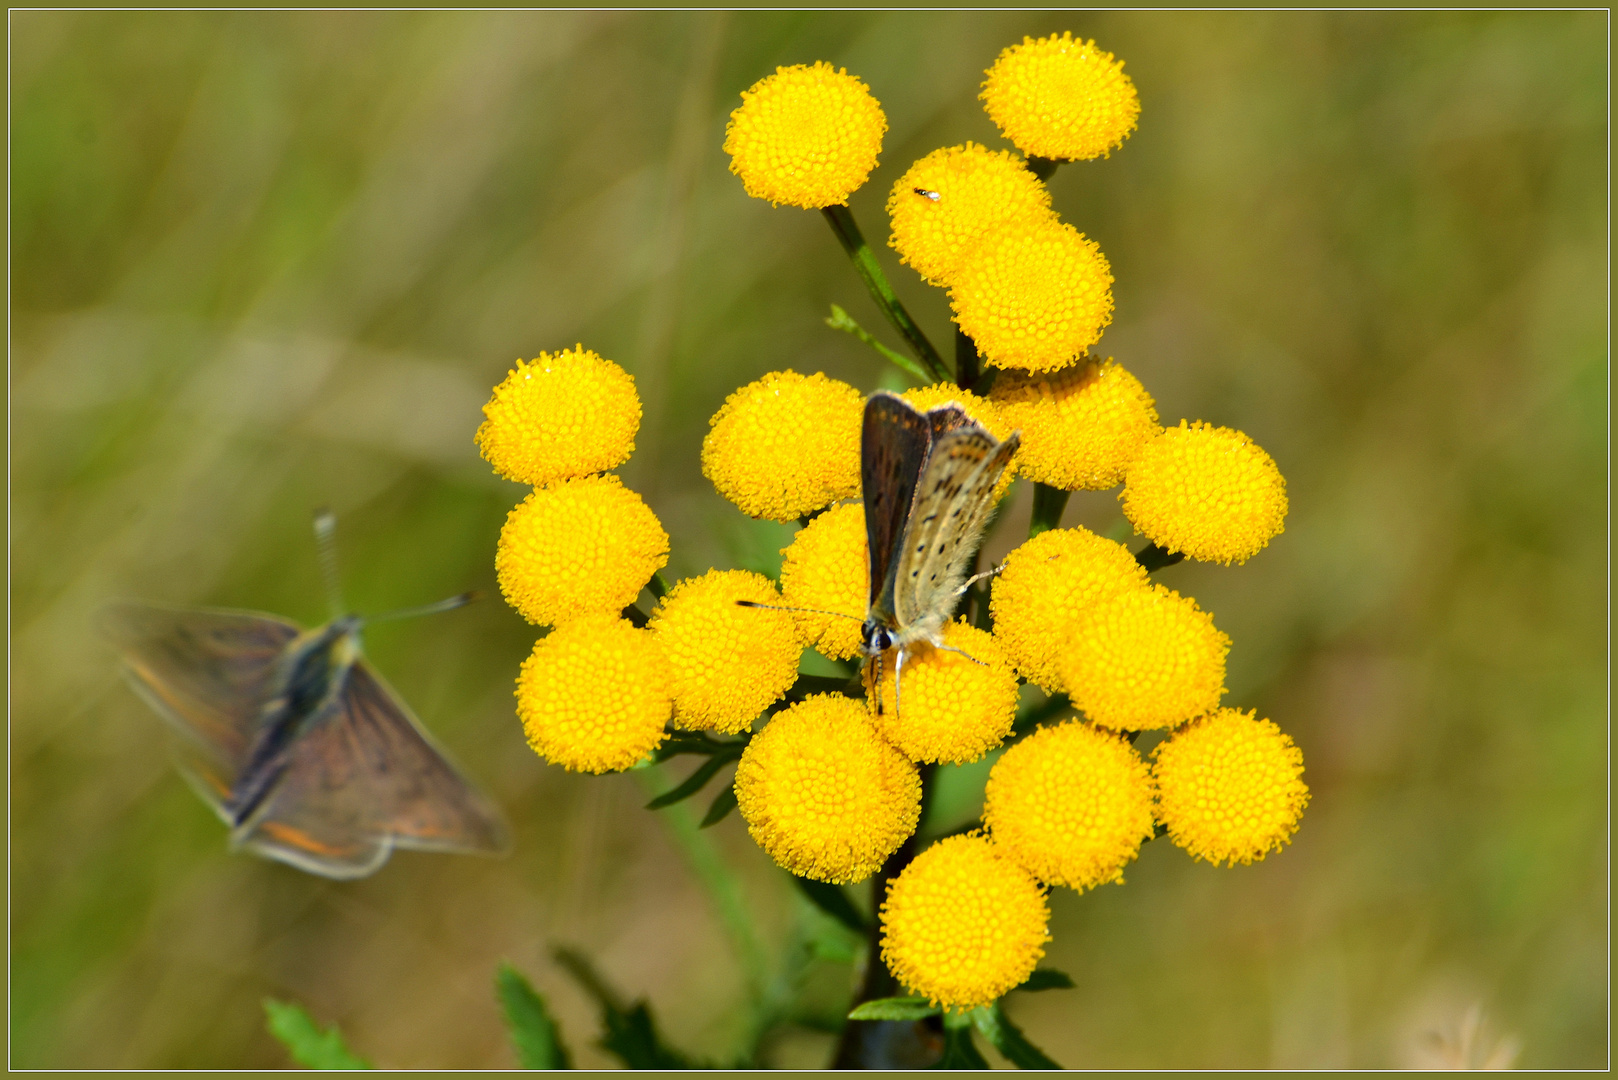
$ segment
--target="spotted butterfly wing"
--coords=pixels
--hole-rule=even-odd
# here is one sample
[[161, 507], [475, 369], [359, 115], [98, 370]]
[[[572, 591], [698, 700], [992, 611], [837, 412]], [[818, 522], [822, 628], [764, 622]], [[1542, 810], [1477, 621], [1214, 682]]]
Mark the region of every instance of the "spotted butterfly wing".
[[869, 584], [868, 616], [887, 626], [894, 626], [896, 557], [894, 553], [906, 526], [918, 480], [931, 443], [930, 424], [926, 417], [897, 395], [879, 391], [866, 402], [862, 424], [861, 469], [868, 548]]

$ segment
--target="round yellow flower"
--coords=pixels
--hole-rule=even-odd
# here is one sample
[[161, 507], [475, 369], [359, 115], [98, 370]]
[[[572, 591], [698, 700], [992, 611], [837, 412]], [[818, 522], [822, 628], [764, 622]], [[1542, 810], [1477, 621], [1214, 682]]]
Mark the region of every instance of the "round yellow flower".
[[[784, 549], [780, 578], [783, 605], [806, 610], [792, 612], [802, 638], [823, 655], [835, 659], [850, 659], [861, 654], [861, 629], [868, 603], [869, 575], [866, 532], [863, 505], [855, 501], [824, 511], [798, 532], [790, 545]], [[843, 617], [819, 612], [840, 613]]]
[[1102, 330], [1112, 319], [1111, 271], [1098, 246], [1069, 225], [1047, 219], [1023, 218], [1007, 225], [976, 247], [954, 278], [950, 292], [955, 322], [975, 342], [983, 359], [992, 365], [1041, 372], [1064, 368], [1099, 339]]
[[1060, 672], [1064, 648], [1072, 635], [1075, 622], [1083, 612], [1122, 592], [1146, 587], [1149, 577], [1129, 549], [1080, 527], [1049, 530], [1023, 543], [1007, 557], [1004, 570], [993, 580], [990, 605], [996, 637], [1022, 676], [1050, 693], [1066, 692]]
[[921, 788], [917, 768], [877, 735], [861, 702], [839, 695], [821, 693], [776, 714], [749, 743], [737, 767], [735, 788], [739, 809], [755, 841], [778, 864], [799, 876], [836, 883], [857, 882], [872, 875], [914, 830], [919, 820]]
[[[916, 409], [924, 412], [937, 406], [952, 402], [960, 406], [972, 420], [976, 421], [998, 440], [1003, 441], [1013, 433], [1014, 426], [1002, 416], [993, 402], [949, 382], [940, 382], [929, 386], [914, 388], [902, 392], [901, 396]], [[1018, 473], [1019, 450], [1005, 468], [996, 486], [993, 497], [997, 501], [1003, 497]]]
[[1154, 401], [1135, 376], [1109, 359], [1092, 360], [1040, 376], [1012, 370], [997, 375], [989, 396], [1009, 426], [1021, 431], [1022, 444], [1017, 455], [1019, 474], [1033, 481], [1066, 490], [1105, 490], [1124, 482], [1129, 465], [1161, 430]]
[[746, 570], [711, 571], [702, 577], [679, 582], [660, 602], [649, 623], [669, 661], [676, 727], [693, 730], [712, 729], [732, 734], [744, 731], [763, 710], [782, 696], [796, 680], [803, 647], [791, 614], [737, 605], [738, 599], [779, 606], [783, 601], [768, 577]]
[[1182, 551], [1193, 559], [1227, 564], [1244, 562], [1282, 531], [1288, 506], [1283, 476], [1270, 456], [1240, 431], [1182, 420], [1178, 427], [1166, 429], [1144, 447], [1131, 466], [1120, 498], [1125, 516], [1154, 543], [1170, 552]]
[[[902, 670], [896, 669], [897, 652], [890, 650], [882, 660], [881, 712], [876, 713], [875, 664], [867, 665], [863, 679], [879, 733], [913, 761], [953, 763], [974, 762], [999, 745], [1010, 732], [1018, 704], [1018, 681], [1001, 645], [987, 632], [961, 622], [946, 625], [943, 634], [946, 645], [961, 652], [936, 649], [924, 641], [908, 647]], [[899, 678], [896, 700], [895, 673]]]
[[1248, 864], [1283, 846], [1295, 832], [1310, 795], [1302, 779], [1302, 753], [1272, 721], [1255, 719], [1255, 713], [1226, 708], [1201, 717], [1154, 748], [1154, 767], [1160, 798], [1158, 814], [1172, 841], [1195, 857], [1216, 864]]
[[964, 145], [941, 148], [918, 160], [894, 185], [887, 204], [892, 227], [889, 244], [901, 254], [901, 260], [934, 284], [949, 284], [969, 251], [1004, 223], [1029, 215], [1054, 220], [1049, 191], [1018, 156], [1008, 151], [992, 151], [970, 141]]
[[647, 756], [662, 743], [671, 710], [666, 663], [653, 635], [614, 615], [588, 615], [560, 626], [537, 642], [530, 656], [523, 663], [517, 681], [518, 711], [530, 746], [543, 758], [574, 771], [597, 773], [626, 769]]
[[642, 413], [633, 378], [618, 365], [581, 346], [554, 354], [543, 352], [530, 364], [519, 359], [482, 409], [486, 418], [475, 435], [481, 454], [502, 477], [534, 485], [612, 469], [629, 459]]
[[732, 156], [731, 171], [740, 177], [749, 196], [814, 210], [845, 202], [876, 166], [887, 124], [883, 112], [866, 85], [857, 78], [824, 62], [781, 68], [742, 93], [743, 104], [731, 114], [723, 149]]
[[1173, 726], [1216, 707], [1224, 690], [1225, 660], [1231, 640], [1214, 626], [1211, 615], [1200, 610], [1195, 602], [1157, 584], [1149, 589], [1130, 589], [1088, 609], [1075, 621], [1058, 670], [1074, 706], [1098, 724], [1112, 728], [1132, 730]]
[[1111, 154], [1135, 128], [1140, 110], [1138, 92], [1113, 55], [1097, 48], [1093, 41], [1073, 40], [1071, 33], [1034, 40], [1030, 38], [1004, 49], [988, 72], [980, 96], [990, 117], [1005, 136], [1027, 155], [1060, 160], [1083, 160]]
[[606, 474], [559, 481], [537, 489], [509, 513], [496, 550], [496, 570], [500, 588], [507, 601], [529, 622], [541, 625], [555, 624], [589, 613], [617, 613], [634, 600], [648, 579], [667, 562], [670, 540], [650, 508], [615, 475]]
[[1122, 868], [1136, 857], [1143, 842], [1154, 834], [1153, 787], [1148, 767], [1131, 745], [1117, 734], [1075, 721], [1041, 729], [1007, 751], [993, 767], [985, 791], [985, 823], [1000, 848], [1045, 883], [1081, 890], [1109, 882], [1122, 882]]
[[936, 1005], [962, 1011], [990, 1003], [1026, 980], [1044, 954], [1049, 916], [1045, 893], [1036, 880], [985, 836], [974, 834], [943, 838], [913, 860], [891, 884], [881, 911], [883, 960], [902, 984]]
[[768, 375], [733, 392], [712, 419], [702, 450], [702, 472], [722, 495], [752, 517], [789, 521], [854, 495], [859, 491], [860, 437], [864, 400], [858, 389], [819, 373], [806, 377], [789, 370]]

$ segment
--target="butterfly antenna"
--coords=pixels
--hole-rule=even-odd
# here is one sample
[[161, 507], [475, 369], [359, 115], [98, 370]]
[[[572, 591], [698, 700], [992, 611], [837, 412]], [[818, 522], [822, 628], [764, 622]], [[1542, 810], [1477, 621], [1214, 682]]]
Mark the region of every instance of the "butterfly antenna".
[[398, 610], [365, 619], [368, 624], [432, 614], [456, 609], [472, 602], [481, 595], [475, 590], [462, 593], [434, 603]]
[[789, 612], [814, 613], [850, 619], [863, 622], [861, 617], [824, 609], [773, 605], [744, 600], [736, 600], [737, 606]]
[[313, 525], [317, 543], [317, 550], [325, 589], [332, 618], [339, 618], [345, 614], [340, 588], [335, 543], [336, 516], [329, 507], [321, 507], [314, 512]]

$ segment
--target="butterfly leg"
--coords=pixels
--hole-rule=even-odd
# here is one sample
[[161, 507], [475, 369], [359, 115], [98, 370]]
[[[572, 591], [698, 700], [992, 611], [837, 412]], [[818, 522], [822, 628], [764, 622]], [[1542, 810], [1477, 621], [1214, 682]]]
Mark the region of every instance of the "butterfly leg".
[[966, 580], [960, 587], [956, 589], [953, 595], [959, 597], [979, 581], [996, 576], [1004, 570], [1007, 564], [1005, 560], [998, 565], [987, 571], [975, 575]]
[[905, 647], [901, 645], [896, 651], [895, 672], [895, 721], [901, 717], [900, 695], [900, 676], [905, 655]]

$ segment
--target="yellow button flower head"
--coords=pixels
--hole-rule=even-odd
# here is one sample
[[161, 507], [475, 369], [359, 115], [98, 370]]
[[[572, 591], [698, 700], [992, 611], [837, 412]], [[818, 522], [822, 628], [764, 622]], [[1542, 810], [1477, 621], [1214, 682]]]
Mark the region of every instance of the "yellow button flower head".
[[861, 881], [874, 873], [914, 830], [919, 819], [921, 787], [917, 768], [877, 735], [861, 702], [837, 694], [815, 695], [775, 715], [749, 743], [738, 765], [735, 786], [739, 809], [756, 843], [780, 865], [798, 876], [838, 883]]
[[[961, 406], [969, 417], [979, 423], [997, 439], [1003, 441], [1013, 433], [1015, 427], [1004, 418], [992, 401], [963, 389], [951, 382], [940, 382], [929, 386], [914, 388], [902, 392], [901, 396], [920, 412], [951, 402]], [[996, 501], [1003, 497], [1018, 473], [1019, 451], [1004, 469], [993, 496]]]
[[845, 202], [876, 166], [887, 124], [881, 108], [863, 81], [824, 62], [781, 68], [742, 93], [743, 104], [731, 114], [724, 149], [732, 157], [731, 171], [740, 177], [749, 196], [814, 210]]
[[[815, 517], [782, 552], [781, 585], [783, 606], [816, 610], [793, 612], [802, 639], [826, 657], [848, 660], [861, 654], [861, 625], [866, 613], [869, 589], [867, 542], [863, 505], [857, 501], [833, 508]], [[839, 612], [848, 618], [815, 612]]]
[[944, 627], [945, 644], [966, 654], [935, 649], [925, 642], [908, 649], [895, 700], [895, 653], [888, 653], [882, 665], [882, 712], [875, 714], [875, 664], [867, 666], [863, 677], [878, 731], [913, 761], [955, 763], [974, 762], [999, 745], [1010, 732], [1018, 702], [1018, 680], [1002, 648], [990, 633], [965, 624], [964, 620]]
[[1127, 548], [1081, 527], [1049, 530], [1022, 544], [1007, 557], [1004, 570], [993, 581], [990, 604], [996, 637], [1018, 670], [1026, 679], [1051, 693], [1066, 691], [1060, 672], [1064, 648], [1081, 613], [1124, 591], [1142, 589], [1149, 583], [1146, 572]]
[[1238, 430], [1182, 420], [1178, 427], [1167, 429], [1146, 445], [1131, 467], [1121, 497], [1124, 515], [1155, 544], [1171, 552], [1182, 551], [1193, 559], [1227, 564], [1244, 562], [1282, 531], [1288, 506], [1284, 479], [1271, 457]]
[[919, 160], [894, 184], [887, 206], [892, 228], [889, 244], [901, 254], [901, 260], [934, 284], [949, 284], [968, 252], [1005, 222], [1029, 215], [1054, 220], [1049, 191], [1018, 156], [1008, 151], [992, 151], [972, 142], [936, 150]]
[[486, 418], [475, 435], [481, 454], [502, 477], [534, 485], [615, 468], [629, 458], [642, 413], [633, 378], [618, 365], [581, 346], [554, 354], [543, 352], [529, 365], [518, 359], [516, 368], [494, 390], [492, 399], [482, 408]]
[[1286, 843], [1296, 830], [1310, 793], [1301, 778], [1303, 767], [1301, 751], [1272, 721], [1254, 719], [1255, 713], [1224, 708], [1196, 720], [1154, 749], [1154, 769], [1160, 793], [1159, 815], [1171, 840], [1195, 857], [1212, 863], [1249, 864]]
[[521, 667], [517, 682], [518, 713], [531, 746], [541, 757], [570, 770], [595, 773], [626, 769], [647, 756], [662, 743], [671, 709], [666, 662], [653, 635], [614, 615], [588, 615], [561, 626], [539, 641]]
[[746, 570], [711, 571], [704, 576], [679, 582], [659, 604], [649, 622], [670, 664], [675, 726], [691, 730], [716, 729], [725, 733], [741, 733], [767, 707], [782, 696], [796, 680], [802, 646], [792, 615], [777, 611], [738, 606], [738, 599], [779, 606], [783, 602], [772, 583], [765, 576]]
[[1084, 160], [1111, 154], [1136, 127], [1140, 106], [1137, 91], [1113, 55], [1097, 48], [1093, 41], [1075, 41], [1069, 32], [1006, 47], [990, 68], [980, 96], [987, 111], [1004, 136], [1028, 155], [1060, 160]]
[[1122, 882], [1122, 868], [1137, 856], [1140, 845], [1153, 834], [1153, 787], [1147, 765], [1128, 742], [1111, 732], [1074, 721], [1041, 729], [1006, 752], [994, 766], [985, 789], [985, 822], [999, 847], [1045, 883], [1082, 890], [1109, 882]]
[[1006, 225], [975, 248], [954, 279], [950, 292], [955, 322], [975, 342], [984, 360], [996, 366], [1043, 372], [1065, 367], [1099, 339], [1102, 330], [1112, 319], [1111, 271], [1098, 246], [1068, 224], [1036, 218], [1024, 218]]
[[913, 860], [892, 883], [882, 909], [882, 958], [901, 983], [934, 1004], [961, 1011], [990, 1003], [1028, 978], [1044, 953], [1049, 915], [1045, 893], [1031, 875], [984, 836], [973, 834], [943, 838]]
[[504, 598], [529, 622], [541, 625], [557, 624], [587, 613], [617, 612], [633, 601], [650, 577], [667, 562], [670, 541], [655, 515], [636, 492], [626, 489], [617, 475], [605, 474], [556, 482], [535, 490], [509, 513], [496, 552], [497, 579]]
[[1216, 707], [1224, 689], [1225, 660], [1231, 640], [1214, 626], [1211, 615], [1200, 610], [1195, 602], [1157, 584], [1149, 589], [1130, 589], [1086, 610], [1075, 622], [1059, 670], [1074, 706], [1099, 725], [1118, 729], [1133, 730], [1173, 726]]
[[1008, 425], [1021, 431], [1021, 446], [1017, 455], [1020, 476], [1064, 490], [1105, 490], [1124, 482], [1128, 467], [1160, 429], [1154, 401], [1135, 376], [1109, 359], [1090, 360], [1049, 374], [1033, 375], [1013, 370], [998, 375], [989, 395]]
[[864, 398], [857, 389], [819, 373], [806, 377], [789, 370], [768, 375], [733, 392], [712, 419], [702, 450], [702, 472], [722, 495], [752, 517], [787, 522], [858, 493], [859, 487], [859, 444]]

